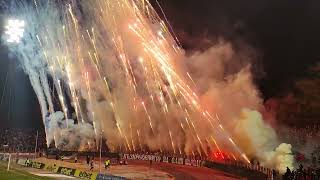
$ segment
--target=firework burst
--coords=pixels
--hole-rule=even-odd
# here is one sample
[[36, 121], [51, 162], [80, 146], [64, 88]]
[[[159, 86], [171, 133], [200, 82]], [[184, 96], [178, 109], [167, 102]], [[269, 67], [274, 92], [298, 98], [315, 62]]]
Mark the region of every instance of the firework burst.
[[[11, 51], [18, 55], [24, 68], [30, 79], [39, 100], [46, 129], [48, 145], [53, 141], [60, 148], [68, 148], [61, 142], [67, 138], [68, 142], [81, 141], [75, 147], [79, 149], [97, 148], [98, 139], [102, 131], [110, 149], [116, 151], [123, 147], [128, 151], [146, 150], [155, 151], [167, 151], [178, 153], [208, 155], [208, 148], [219, 151], [226, 149], [231, 153], [234, 158], [239, 157], [248, 162], [246, 155], [241, 151], [225, 129], [216, 112], [207, 112], [205, 107], [201, 107], [196, 90], [196, 84], [189, 73], [181, 67], [184, 53], [167, 21], [162, 20], [148, 0], [101, 0], [60, 2], [44, 2], [35, 0], [33, 4], [29, 4], [16, 2], [12, 9], [11, 13], [17, 13], [24, 17], [28, 25], [25, 31], [26, 35], [22, 43], [11, 47]], [[78, 141], [67, 135], [76, 132]], [[63, 112], [58, 117], [54, 118], [57, 111]], [[83, 132], [90, 135], [82, 137]]]

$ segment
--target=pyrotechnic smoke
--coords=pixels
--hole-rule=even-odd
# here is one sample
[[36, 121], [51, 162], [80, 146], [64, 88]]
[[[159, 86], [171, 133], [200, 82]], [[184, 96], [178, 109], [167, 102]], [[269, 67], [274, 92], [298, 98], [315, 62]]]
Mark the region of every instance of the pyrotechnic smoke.
[[[264, 121], [261, 112], [267, 112], [264, 108], [263, 103], [258, 91], [253, 82], [250, 64], [256, 56], [253, 50], [249, 48], [235, 50], [231, 43], [221, 41], [204, 52], [196, 52], [188, 58], [188, 65], [192, 73], [195, 82], [200, 92], [201, 103], [211, 112], [218, 112], [224, 120], [223, 123], [225, 126], [234, 137], [240, 148], [246, 152], [249, 157], [259, 160], [261, 164], [267, 167], [279, 169], [278, 170], [283, 173], [287, 167], [292, 168], [293, 164], [293, 156], [291, 150], [291, 145], [280, 143], [274, 130], [269, 124]], [[268, 113], [266, 117], [270, 118]]]
[[256, 157], [260, 161], [263, 166], [267, 167], [276, 168], [280, 173], [284, 173], [286, 171], [286, 167], [293, 168], [294, 161], [291, 149], [292, 148], [290, 144], [282, 143], [277, 147], [279, 143], [275, 131], [271, 127], [264, 122], [260, 113], [259, 112], [246, 109], [244, 109], [240, 117], [237, 121], [235, 128], [235, 134], [239, 134], [236, 139], [240, 142], [240, 147], [252, 157]]
[[[14, 45], [9, 44], [11, 51], [18, 56], [31, 82], [39, 100], [46, 129], [48, 144], [54, 142], [57, 147], [69, 149], [90, 149], [96, 146], [101, 133], [105, 136], [109, 148], [115, 152], [121, 148], [131, 152], [149, 150], [154, 151], [208, 155], [208, 149], [230, 153], [236, 158], [249, 162], [243, 148], [240, 136], [234, 129], [239, 115], [243, 108], [255, 109], [259, 110], [263, 108], [259, 94], [252, 82], [250, 67], [246, 61], [250, 57], [235, 53], [231, 44], [220, 44], [203, 53], [196, 53], [190, 57], [186, 57], [176, 38], [161, 19], [147, 0], [94, 0], [72, 1], [68, 4], [54, 1], [35, 1], [33, 5], [16, 1], [11, 13], [21, 14], [27, 25], [26, 34], [21, 44]], [[260, 148], [258, 141], [252, 141], [252, 149]], [[52, 78], [54, 87], [50, 87], [47, 75]], [[73, 111], [76, 115], [76, 119], [69, 119]], [[53, 101], [58, 101], [61, 107], [55, 107]], [[246, 118], [253, 123], [260, 119]], [[257, 151], [247, 151], [258, 157]], [[54, 112], [55, 108], [62, 112]], [[236, 136], [240, 140], [232, 140]]]
[[56, 142], [55, 146], [60, 149], [69, 150], [85, 150], [85, 148], [94, 148], [95, 146], [95, 142], [93, 141], [95, 137], [92, 125], [88, 123], [79, 124], [75, 124], [71, 118], [68, 122], [68, 129], [64, 120], [64, 116], [63, 112], [58, 111], [53, 113], [48, 117], [47, 116], [48, 122], [47, 120], [48, 124], [46, 124], [47, 130], [47, 136], [48, 142]]

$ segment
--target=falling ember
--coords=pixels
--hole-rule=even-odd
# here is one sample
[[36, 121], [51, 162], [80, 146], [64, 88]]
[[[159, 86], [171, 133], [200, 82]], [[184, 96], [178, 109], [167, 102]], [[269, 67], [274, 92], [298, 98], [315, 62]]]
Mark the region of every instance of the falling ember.
[[247, 163], [251, 164], [250, 160], [248, 158], [245, 154], [240, 155], [245, 159]]
[[235, 145], [234, 141], [230, 138], [229, 137], [229, 141], [234, 145]]
[[238, 160], [237, 159], [232, 152], [231, 154], [234, 160]]
[[176, 153], [175, 148], [175, 147], [172, 137], [171, 131], [169, 131], [170, 139], [171, 139], [171, 143], [174, 154]]

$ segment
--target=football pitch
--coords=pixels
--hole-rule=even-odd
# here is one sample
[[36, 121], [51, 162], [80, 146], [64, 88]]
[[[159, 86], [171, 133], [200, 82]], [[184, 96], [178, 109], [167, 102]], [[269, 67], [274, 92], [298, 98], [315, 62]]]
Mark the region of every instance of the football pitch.
[[19, 169], [19, 168], [17, 165], [11, 164], [10, 169], [10, 171], [7, 171], [7, 166], [6, 162], [0, 162], [0, 180], [52, 180], [51, 178], [36, 176], [29, 173], [23, 170]]

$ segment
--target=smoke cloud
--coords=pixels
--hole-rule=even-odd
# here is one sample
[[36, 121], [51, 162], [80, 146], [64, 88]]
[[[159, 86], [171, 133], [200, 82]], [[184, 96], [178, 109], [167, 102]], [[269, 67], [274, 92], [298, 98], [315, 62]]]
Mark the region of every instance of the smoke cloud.
[[79, 124], [75, 124], [73, 120], [71, 119], [68, 120], [68, 129], [66, 124], [65, 121], [63, 112], [59, 111], [53, 113], [52, 113], [51, 113], [49, 117], [47, 117], [49, 123], [47, 125], [46, 123], [47, 130], [47, 134], [46, 134], [48, 143], [49, 142], [54, 142], [56, 143], [56, 147], [63, 150], [84, 150], [89, 149], [96, 146], [94, 141], [95, 137], [92, 125], [88, 123]]
[[253, 50], [247, 51], [249, 49], [240, 49], [236, 50], [230, 42], [219, 41], [217, 44], [202, 52], [196, 52], [187, 58], [188, 68], [192, 70], [192, 75], [201, 95], [201, 104], [211, 112], [218, 112], [221, 116], [223, 123], [235, 139], [241, 149], [248, 154], [249, 157], [259, 160], [263, 166], [277, 169], [284, 174], [286, 167], [293, 168], [294, 162], [290, 144], [280, 143], [275, 131], [263, 118], [262, 112], [268, 119], [274, 119], [273, 114], [264, 108], [263, 101], [257, 88], [253, 83], [252, 70], [250, 65], [255, 57]]

